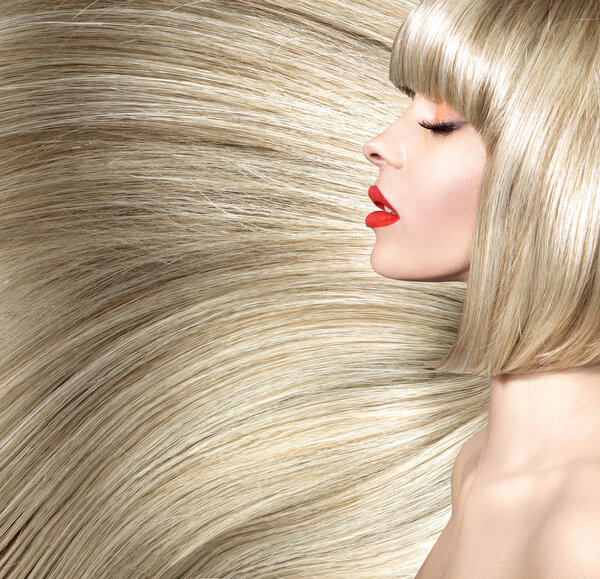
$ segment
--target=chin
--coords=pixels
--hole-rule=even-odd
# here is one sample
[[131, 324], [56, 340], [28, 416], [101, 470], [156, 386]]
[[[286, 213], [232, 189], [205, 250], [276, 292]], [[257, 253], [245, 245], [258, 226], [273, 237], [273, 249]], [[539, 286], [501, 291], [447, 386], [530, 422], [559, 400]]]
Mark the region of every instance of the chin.
[[419, 281], [420, 276], [411, 275], [407, 267], [401, 267], [396, 263], [389, 259], [379, 256], [377, 251], [374, 250], [371, 254], [370, 261], [372, 269], [378, 274], [382, 276], [390, 279], [410, 281]]
[[453, 281], [459, 281], [467, 284], [468, 276], [468, 270], [448, 271], [431, 271], [423, 272], [412, 271], [407, 267], [402, 267], [391, 259], [381, 258], [374, 249], [371, 254], [370, 259], [371, 266], [375, 272], [383, 277], [391, 279], [406, 281], [440, 282]]

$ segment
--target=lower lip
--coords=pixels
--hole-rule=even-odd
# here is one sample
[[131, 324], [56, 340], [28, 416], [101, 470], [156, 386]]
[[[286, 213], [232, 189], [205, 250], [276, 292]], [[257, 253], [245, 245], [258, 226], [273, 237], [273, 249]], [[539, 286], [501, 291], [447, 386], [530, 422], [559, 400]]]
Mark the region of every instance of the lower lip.
[[400, 216], [383, 211], [376, 211], [369, 214], [366, 218], [365, 222], [367, 227], [382, 227], [390, 225], [398, 221]]

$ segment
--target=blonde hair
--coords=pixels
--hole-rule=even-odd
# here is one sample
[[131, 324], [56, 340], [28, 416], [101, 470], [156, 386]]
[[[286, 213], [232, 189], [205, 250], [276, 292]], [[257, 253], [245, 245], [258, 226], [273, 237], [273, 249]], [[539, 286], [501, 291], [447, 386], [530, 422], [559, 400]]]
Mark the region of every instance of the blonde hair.
[[0, 576], [145, 578], [270, 577], [413, 577], [450, 516], [450, 470], [462, 443], [485, 422], [490, 383], [477, 377], [436, 371], [431, 365], [451, 347], [461, 318], [465, 284], [398, 282], [375, 275], [368, 262], [375, 236], [363, 223], [372, 206], [366, 192], [377, 176], [362, 154], [362, 145], [408, 103], [387, 80], [388, 54], [399, 22], [413, 6], [401, 0], [194, 2], [155, 0], [146, 2], [8, 0], [1, 14], [3, 91], [0, 99], [3, 151], [0, 167], [0, 330], [3, 337], [0, 372]]
[[394, 39], [389, 80], [407, 92], [420, 92], [436, 101], [447, 101], [479, 131], [489, 154], [481, 184], [468, 284], [463, 314], [455, 343], [436, 368], [446, 371], [475, 373], [482, 376], [600, 364], [600, 340], [597, 317], [600, 310], [600, 96], [600, 4], [595, 0], [558, 1], [552, 0], [425, 0], [409, 16]]

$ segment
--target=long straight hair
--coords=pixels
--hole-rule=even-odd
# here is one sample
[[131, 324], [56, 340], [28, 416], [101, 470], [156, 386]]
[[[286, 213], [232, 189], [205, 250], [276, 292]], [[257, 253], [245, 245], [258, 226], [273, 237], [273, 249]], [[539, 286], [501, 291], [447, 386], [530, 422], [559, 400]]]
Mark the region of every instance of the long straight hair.
[[373, 206], [366, 193], [376, 177], [362, 153], [363, 142], [409, 103], [387, 80], [390, 50], [398, 25], [413, 6], [403, 0], [262, 0], [226, 1], [5, 0], [0, 13], [0, 133], [3, 145], [0, 169], [0, 578], [150, 578], [413, 577], [450, 516], [450, 469], [463, 442], [483, 425], [489, 386], [486, 379], [437, 371], [430, 365], [452, 345], [461, 315], [465, 284], [403, 282], [379, 277], [368, 264], [374, 237], [363, 221]]

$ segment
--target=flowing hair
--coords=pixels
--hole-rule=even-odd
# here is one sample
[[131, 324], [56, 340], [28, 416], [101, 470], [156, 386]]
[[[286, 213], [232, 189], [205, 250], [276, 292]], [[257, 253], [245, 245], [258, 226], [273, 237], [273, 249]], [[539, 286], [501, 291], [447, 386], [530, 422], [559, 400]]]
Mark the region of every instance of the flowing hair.
[[[372, 205], [366, 193], [376, 176], [362, 154], [363, 143], [409, 104], [386, 77], [394, 34], [414, 6], [406, 0], [244, 0], [218, 1], [5, 0], [0, 18], [1, 69], [0, 250], [0, 577], [187, 578], [268, 577], [413, 577], [450, 516], [450, 470], [463, 442], [484, 425], [489, 399], [489, 379], [434, 368], [453, 343], [463, 314], [464, 283], [423, 283], [388, 280], [373, 272], [368, 261], [375, 237], [363, 222]], [[521, 113], [489, 126], [479, 102], [495, 106], [505, 93], [486, 92], [480, 102], [442, 82], [437, 85], [488, 134], [507, 140]], [[581, 222], [579, 256], [593, 251], [593, 211]], [[563, 262], [564, 275], [549, 271], [566, 291], [576, 261]], [[427, 83], [407, 63], [403, 78], [422, 91]], [[417, 19], [430, 4], [411, 18], [407, 31], [416, 43]], [[581, 126], [591, 156], [596, 136]], [[584, 97], [587, 84], [564, 85]], [[521, 262], [516, 260], [509, 284], [521, 274]], [[507, 270], [484, 270], [493, 282]], [[543, 226], [538, 214], [521, 227]], [[566, 221], [557, 241], [571, 239]], [[474, 283], [481, 284], [481, 265], [476, 265]], [[580, 290], [587, 288], [584, 269], [580, 270]], [[476, 300], [483, 317], [491, 306]], [[556, 205], [564, 220], [570, 206]], [[536, 255], [542, 265], [553, 256]]]

